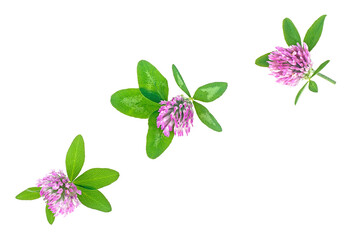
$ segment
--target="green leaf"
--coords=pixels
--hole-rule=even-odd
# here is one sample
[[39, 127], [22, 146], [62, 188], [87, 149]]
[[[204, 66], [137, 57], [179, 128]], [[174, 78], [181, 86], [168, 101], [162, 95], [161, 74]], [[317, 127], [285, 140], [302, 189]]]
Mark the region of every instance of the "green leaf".
[[323, 78], [333, 84], [336, 84], [336, 81], [335, 81], [330, 78], [326, 76], [321, 73], [317, 73], [317, 75]]
[[160, 104], [154, 102], [148, 99], [142, 95], [139, 89], [134, 89], [126, 89], [118, 91], [111, 96], [111, 102], [112, 106], [116, 108], [120, 112], [133, 117], [145, 119], [148, 118], [151, 113], [159, 109]]
[[76, 136], [68, 150], [66, 157], [66, 169], [68, 176], [69, 180], [72, 181], [77, 177], [83, 166], [85, 158], [84, 140], [83, 139], [81, 135], [77, 135], [79, 136]]
[[173, 63], [172, 68], [173, 74], [176, 82], [177, 84], [181, 89], [185, 93], [190, 97], [191, 97], [190, 93], [181, 75], [175, 65]]
[[32, 188], [27, 188], [27, 189], [20, 193], [16, 196], [16, 199], [21, 200], [32, 200], [37, 199], [41, 197], [40, 194], [41, 187], [30, 187]]
[[84, 205], [89, 208], [95, 209], [104, 212], [109, 212], [112, 210], [111, 206], [109, 202], [106, 198], [99, 190], [95, 190], [87, 189], [83, 187], [77, 186], [77, 188], [81, 191], [81, 195], [77, 195], [80, 202]]
[[284, 37], [286, 42], [289, 46], [293, 45], [297, 45], [297, 43], [301, 44], [301, 38], [298, 31], [295, 26], [293, 22], [288, 18], [285, 18], [283, 21], [283, 29]]
[[269, 59], [268, 57], [271, 53], [272, 52], [265, 54], [256, 59], [255, 64], [262, 67], [269, 67], [269, 62], [268, 64]]
[[326, 60], [328, 61], [323, 62], [314, 72], [311, 77], [311, 78], [321, 71], [330, 61], [331, 60]]
[[297, 94], [296, 98], [295, 99], [295, 105], [296, 105], [299, 99], [301, 94], [308, 83], [307, 81], [305, 85], [304, 83], [304, 85], [299, 91]]
[[316, 83], [317, 82], [312, 81], [311, 79], [309, 82], [309, 90], [316, 93], [318, 92], [318, 87]]
[[55, 217], [53, 213], [48, 207], [48, 205], [46, 205], [46, 209], [44, 210], [46, 210], [46, 214], [47, 220], [49, 223], [50, 224], [52, 225], [55, 219]]
[[77, 185], [87, 188], [94, 189], [98, 189], [106, 186], [114, 182], [118, 179], [119, 175], [120, 174], [116, 171], [111, 169], [105, 168], [95, 168], [88, 170], [74, 180], [74, 184]]
[[150, 115], [148, 122], [148, 126], [149, 126], [147, 135], [146, 148], [147, 156], [152, 159], [155, 159], [161, 155], [168, 147], [171, 143], [173, 139], [174, 135], [173, 131], [170, 132], [170, 136], [169, 137], [165, 136], [161, 128], [157, 128], [157, 117], [159, 113], [156, 111]]
[[138, 78], [139, 88], [142, 94], [147, 98], [154, 102], [158, 103], [162, 100], [168, 100], [168, 83], [166, 79], [162, 75], [153, 65], [148, 62], [144, 60], [140, 60], [138, 64], [137, 69], [137, 74]]
[[326, 15], [323, 15], [317, 19], [308, 30], [305, 36], [304, 41], [307, 45], [308, 46], [308, 50], [311, 51], [315, 46], [319, 40], [321, 36], [323, 28], [324, 22]]
[[228, 84], [225, 82], [214, 82], [205, 85], [198, 88], [195, 93], [193, 98], [204, 102], [210, 102], [215, 100], [221, 96], [222, 96], [225, 91], [226, 91]]
[[197, 114], [199, 118], [204, 124], [210, 128], [215, 131], [220, 132], [222, 131], [222, 129], [220, 125], [215, 118], [208, 110], [208, 109], [199, 103], [195, 101], [194, 102], [194, 106]]

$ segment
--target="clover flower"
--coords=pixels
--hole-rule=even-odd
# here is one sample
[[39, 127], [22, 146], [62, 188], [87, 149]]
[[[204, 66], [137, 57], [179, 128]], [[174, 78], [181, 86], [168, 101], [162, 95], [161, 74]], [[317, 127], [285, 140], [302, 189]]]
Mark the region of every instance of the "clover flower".
[[297, 45], [293, 45], [287, 48], [280, 47], [276, 47], [277, 50], [272, 52], [268, 57], [269, 69], [271, 70], [271, 74], [277, 79], [276, 82], [281, 83], [285, 85], [296, 86], [301, 79], [308, 77], [312, 68], [312, 64], [309, 51], [308, 50], [308, 46], [304, 42], [302, 47], [298, 42]]
[[66, 159], [66, 169], [67, 175], [62, 171], [53, 171], [43, 178], [38, 180], [37, 186], [28, 188], [17, 195], [15, 199], [22, 200], [34, 200], [43, 197], [46, 204], [45, 209], [47, 221], [52, 225], [58, 215], [66, 215], [73, 212], [80, 204], [82, 204], [89, 208], [95, 209], [104, 212], [110, 212], [112, 209], [111, 205], [104, 195], [99, 190], [97, 190], [114, 182], [118, 179], [119, 175], [117, 171], [107, 168], [92, 168], [79, 175], [85, 160], [85, 150], [83, 137], [79, 134], [73, 140], [67, 152]]
[[184, 130], [187, 136], [193, 123], [193, 118], [194, 114], [193, 107], [191, 100], [180, 95], [173, 98], [169, 101], [161, 101], [160, 104], [162, 105], [159, 110], [159, 114], [157, 118], [157, 128], [161, 128], [165, 136], [169, 137], [171, 131], [174, 131], [175, 134], [179, 136], [183, 136]]
[[149, 158], [154, 159], [158, 158], [170, 145], [175, 135], [183, 136], [184, 132], [188, 135], [193, 124], [194, 115], [196, 114], [201, 122], [211, 129], [218, 132], [222, 132], [222, 127], [208, 109], [197, 101], [206, 102], [212, 102], [221, 97], [226, 90], [228, 85], [226, 82], [214, 82], [198, 87], [193, 96], [189, 91], [180, 73], [174, 64], [172, 67], [174, 79], [178, 86], [186, 95], [179, 95], [168, 101], [169, 90], [167, 79], [159, 72], [155, 66], [144, 60], [140, 60], [137, 67], [138, 88], [133, 88], [123, 89], [116, 92], [111, 96], [111, 103], [117, 110], [126, 115], [137, 118], [148, 119], [148, 129], [146, 139], [146, 153]]
[[310, 56], [310, 52], [316, 45], [321, 37], [326, 15], [321, 15], [311, 26], [307, 31], [303, 40], [293, 22], [288, 18], [283, 19], [283, 32], [286, 43], [289, 47], [285, 48], [281, 47], [276, 47], [276, 50], [265, 54], [256, 59], [255, 64], [262, 67], [268, 67], [270, 70], [272, 75], [276, 78], [276, 82], [291, 86], [295, 86], [302, 80], [306, 80], [306, 82], [298, 92], [295, 98], [295, 105], [296, 105], [302, 93], [308, 84], [308, 88], [311, 92], [318, 93], [318, 85], [312, 78], [316, 75], [336, 85], [336, 81], [321, 73], [324, 68], [331, 60], [327, 60], [320, 64], [318, 68], [312, 70], [312, 64]]
[[61, 171], [55, 172], [57, 171], [52, 171], [49, 175], [39, 180], [37, 186], [41, 187], [40, 194], [43, 197], [47, 204], [49, 209], [53, 212], [55, 216], [58, 216], [59, 214], [66, 215], [73, 212], [75, 208], [79, 206], [79, 201], [77, 197], [77, 194], [81, 195], [81, 191], [77, 189], [75, 185], [69, 181], [68, 177]]

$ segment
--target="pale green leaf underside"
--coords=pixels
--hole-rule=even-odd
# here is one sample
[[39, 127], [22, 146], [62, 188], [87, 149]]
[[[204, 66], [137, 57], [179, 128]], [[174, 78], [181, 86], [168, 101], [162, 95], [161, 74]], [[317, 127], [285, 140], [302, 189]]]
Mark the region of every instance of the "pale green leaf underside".
[[327, 76], [322, 74], [323, 73], [318, 72], [320, 73], [315, 74], [318, 75], [320, 77], [321, 77], [326, 80], [333, 84], [337, 84], [335, 83], [337, 82]]

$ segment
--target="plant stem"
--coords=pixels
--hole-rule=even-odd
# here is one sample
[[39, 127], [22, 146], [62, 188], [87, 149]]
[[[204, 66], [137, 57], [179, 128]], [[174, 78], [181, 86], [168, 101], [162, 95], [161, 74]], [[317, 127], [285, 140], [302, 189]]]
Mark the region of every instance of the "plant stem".
[[323, 78], [333, 84], [337, 84], [335, 83], [337, 82], [328, 77], [320, 73], [315, 74]]

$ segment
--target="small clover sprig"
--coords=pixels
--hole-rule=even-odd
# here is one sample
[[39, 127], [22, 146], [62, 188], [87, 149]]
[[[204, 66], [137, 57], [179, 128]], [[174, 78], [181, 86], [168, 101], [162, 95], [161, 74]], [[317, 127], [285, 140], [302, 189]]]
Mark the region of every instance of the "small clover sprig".
[[311, 79], [316, 75], [336, 85], [337, 82], [319, 72], [331, 61], [329, 60], [323, 62], [315, 71], [312, 67], [312, 62], [310, 56], [310, 51], [315, 47], [321, 36], [326, 15], [321, 15], [311, 26], [308, 30], [302, 42], [298, 31], [293, 23], [288, 17], [283, 20], [283, 31], [285, 40], [289, 47], [289, 48], [276, 47], [277, 50], [266, 54], [256, 59], [255, 64], [262, 67], [269, 67], [272, 73], [271, 74], [277, 78], [277, 82], [281, 83], [285, 85], [295, 86], [302, 80], [308, 80], [299, 91], [295, 99], [295, 105], [296, 105], [302, 92], [308, 84], [309, 90], [315, 93], [319, 92], [316, 82]]
[[66, 155], [66, 167], [67, 177], [63, 171], [53, 171], [45, 177], [38, 181], [37, 187], [31, 187], [25, 190], [16, 196], [16, 199], [23, 200], [34, 200], [43, 197], [46, 204], [46, 216], [49, 223], [53, 224], [56, 216], [60, 215], [66, 215], [74, 211], [75, 208], [81, 203], [87, 207], [104, 212], [110, 212], [112, 209], [110, 203], [102, 193], [98, 189], [109, 185], [117, 180], [119, 176], [118, 172], [114, 170], [106, 168], [93, 168], [88, 170], [79, 176], [78, 176], [83, 166], [85, 159], [85, 151], [83, 137], [79, 134], [73, 141]]
[[166, 150], [173, 140], [174, 135], [183, 136], [184, 130], [187, 135], [193, 123], [194, 107], [197, 115], [203, 123], [214, 131], [221, 132], [222, 128], [213, 115], [209, 112], [207, 108], [195, 100], [206, 102], [212, 102], [221, 96], [227, 90], [227, 83], [223, 82], [215, 82], [207, 84], [198, 88], [192, 97], [181, 75], [175, 65], [172, 66], [173, 73], [176, 83], [187, 96], [179, 95], [168, 101], [168, 83], [165, 77], [151, 64], [144, 60], [140, 60], [137, 66], [137, 73], [139, 88], [131, 88], [118, 91], [112, 95], [111, 100], [112, 106], [122, 113], [137, 118], [148, 119], [148, 129], [146, 145], [146, 152], [148, 157], [152, 159], [156, 159]]

